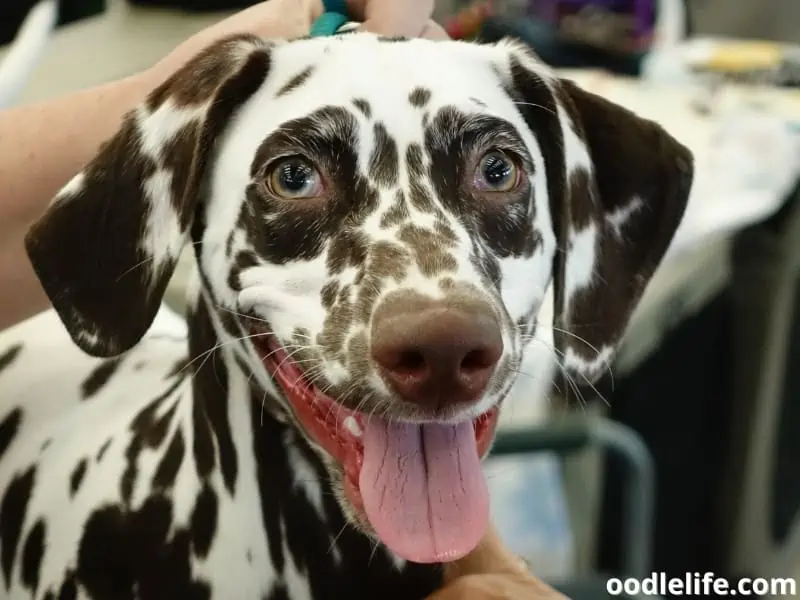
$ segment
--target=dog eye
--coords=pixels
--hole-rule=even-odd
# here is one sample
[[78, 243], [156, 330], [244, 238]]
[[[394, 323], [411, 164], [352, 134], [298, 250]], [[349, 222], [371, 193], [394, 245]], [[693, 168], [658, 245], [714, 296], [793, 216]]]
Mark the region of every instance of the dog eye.
[[268, 176], [268, 185], [272, 193], [281, 198], [290, 199], [314, 198], [320, 195], [322, 190], [321, 179], [318, 172], [311, 163], [300, 157], [284, 158], [270, 168]]
[[475, 187], [482, 191], [495, 192], [507, 192], [516, 188], [519, 182], [519, 171], [515, 162], [507, 155], [500, 151], [492, 151], [485, 154], [479, 162], [475, 172], [474, 183]]

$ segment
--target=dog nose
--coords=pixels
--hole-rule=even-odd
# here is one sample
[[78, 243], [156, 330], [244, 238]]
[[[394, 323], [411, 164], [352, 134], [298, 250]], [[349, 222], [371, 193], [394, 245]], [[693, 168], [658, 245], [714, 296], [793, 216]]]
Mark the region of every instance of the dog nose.
[[500, 327], [494, 313], [485, 306], [431, 301], [422, 307], [418, 301], [408, 304], [401, 310], [386, 310], [376, 313], [373, 323], [371, 346], [372, 356], [385, 382], [405, 401], [430, 409], [438, 410], [475, 401], [484, 393], [503, 351], [503, 343]]

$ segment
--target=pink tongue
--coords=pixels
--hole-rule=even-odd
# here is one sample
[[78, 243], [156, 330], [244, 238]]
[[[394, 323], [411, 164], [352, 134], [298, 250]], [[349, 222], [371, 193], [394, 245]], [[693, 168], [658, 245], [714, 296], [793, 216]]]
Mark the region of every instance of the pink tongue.
[[474, 549], [484, 534], [487, 526], [489, 508], [488, 491], [482, 471], [472, 423], [468, 422], [459, 425], [391, 423], [372, 416], [364, 432], [364, 458], [359, 480], [359, 487], [366, 515], [382, 542], [401, 558], [418, 563], [448, 562], [460, 558]]

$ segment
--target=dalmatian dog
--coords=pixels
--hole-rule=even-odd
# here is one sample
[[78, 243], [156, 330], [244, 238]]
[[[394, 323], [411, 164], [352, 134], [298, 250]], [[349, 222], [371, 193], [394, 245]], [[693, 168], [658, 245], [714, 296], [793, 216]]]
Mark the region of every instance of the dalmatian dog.
[[[150, 94], [88, 165], [63, 188], [25, 239], [30, 258], [55, 310], [7, 331], [0, 342], [0, 596], [8, 599], [180, 600], [422, 599], [441, 584], [441, 564], [473, 550], [487, 528], [489, 494], [481, 469], [504, 400], [519, 384], [519, 367], [541, 328], [553, 330], [553, 349], [564, 371], [578, 381], [594, 381], [614, 354], [628, 320], [682, 218], [693, 177], [692, 154], [660, 128], [560, 78], [514, 41], [491, 45], [384, 38], [363, 32], [335, 37], [272, 43], [243, 34], [214, 44]], [[187, 303], [187, 336], [163, 336], [149, 330], [183, 247], [192, 248], [197, 272]], [[553, 286], [554, 323], [536, 323], [548, 287]]]

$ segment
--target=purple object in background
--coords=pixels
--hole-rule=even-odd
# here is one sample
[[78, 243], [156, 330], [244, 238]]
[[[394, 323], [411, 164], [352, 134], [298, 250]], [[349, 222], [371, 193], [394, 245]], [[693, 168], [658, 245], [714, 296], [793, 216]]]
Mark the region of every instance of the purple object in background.
[[630, 54], [639, 54], [647, 51], [652, 43], [656, 20], [656, 0], [529, 0], [529, 15], [549, 23], [564, 41], [580, 44], [615, 53]]

